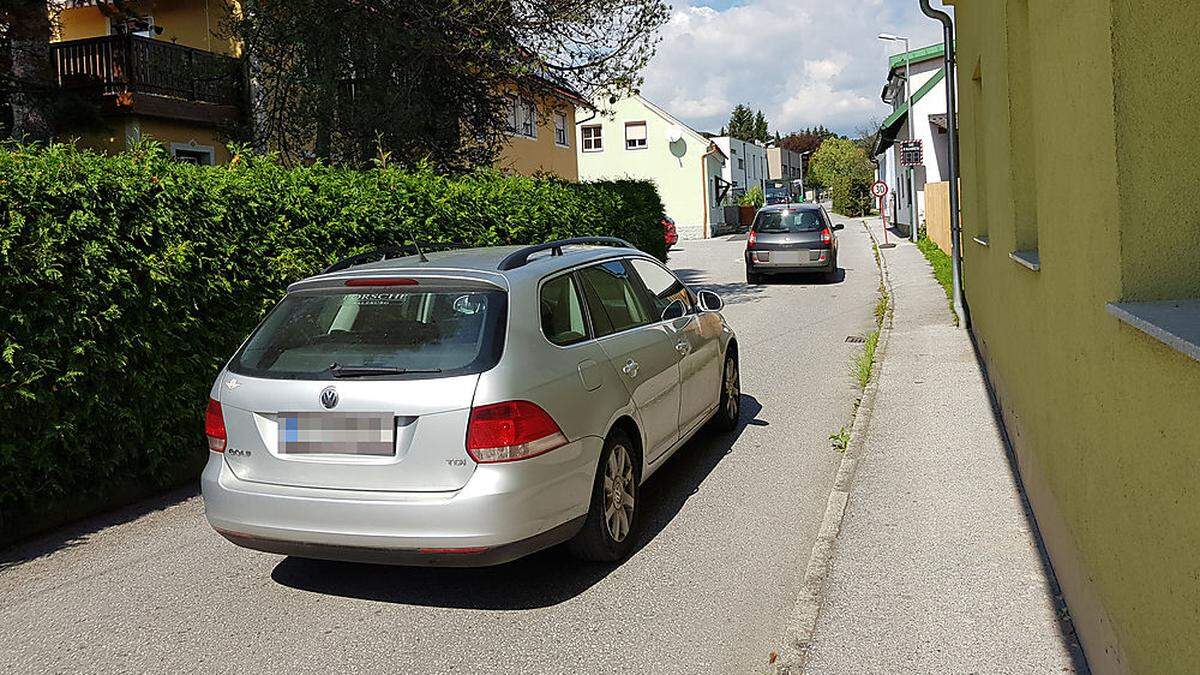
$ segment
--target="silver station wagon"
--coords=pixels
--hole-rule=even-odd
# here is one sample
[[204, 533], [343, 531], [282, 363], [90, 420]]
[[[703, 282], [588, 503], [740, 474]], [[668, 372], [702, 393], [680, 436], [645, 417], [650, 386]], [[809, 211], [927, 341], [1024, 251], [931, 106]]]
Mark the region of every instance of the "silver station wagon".
[[659, 262], [620, 239], [588, 237], [526, 247], [470, 249], [394, 257], [383, 251], [354, 257], [293, 285], [223, 369], [212, 387], [205, 419], [210, 455], [201, 480], [206, 513], [210, 526], [235, 544], [262, 551], [315, 558], [400, 564], [473, 566], [502, 563], [563, 541], [586, 560], [615, 561], [630, 553], [638, 535], [640, 485], [702, 427], [731, 431], [739, 419], [738, 346], [733, 332], [720, 313], [723, 301], [709, 290], [695, 293]]

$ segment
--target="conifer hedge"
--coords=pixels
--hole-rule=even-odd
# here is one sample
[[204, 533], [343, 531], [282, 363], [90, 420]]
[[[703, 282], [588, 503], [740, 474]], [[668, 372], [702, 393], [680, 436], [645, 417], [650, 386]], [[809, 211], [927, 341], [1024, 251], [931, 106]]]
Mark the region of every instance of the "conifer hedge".
[[646, 251], [665, 259], [660, 198], [650, 182], [620, 181], [581, 184], [484, 172], [456, 177], [387, 168], [362, 171], [319, 165], [289, 169], [268, 156], [238, 154], [228, 166], [204, 167], [174, 161], [150, 144], [110, 157], [58, 143], [48, 147], [0, 146], [0, 542], [195, 478], [207, 455], [201, 420], [207, 392], [218, 370], [288, 285], [347, 255], [378, 247], [405, 245], [411, 232], [424, 242], [453, 241], [481, 245], [537, 242], [570, 236], [611, 235], [625, 238]]

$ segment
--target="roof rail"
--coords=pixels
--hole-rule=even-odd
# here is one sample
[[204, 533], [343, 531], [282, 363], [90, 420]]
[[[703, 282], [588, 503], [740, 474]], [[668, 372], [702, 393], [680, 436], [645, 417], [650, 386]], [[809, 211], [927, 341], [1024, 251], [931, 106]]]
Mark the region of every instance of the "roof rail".
[[542, 251], [551, 250], [551, 256], [563, 256], [563, 247], [573, 245], [603, 245], [628, 248], [637, 248], [622, 238], [598, 236], [589, 237], [580, 237], [558, 240], [530, 246], [518, 249], [501, 260], [498, 266], [498, 270], [505, 271], [518, 268], [528, 263], [530, 256]]
[[334, 263], [323, 270], [320, 274], [326, 274], [343, 270], [366, 263], [407, 256], [417, 255], [424, 251], [431, 252], [466, 248], [470, 246], [460, 242], [441, 242], [437, 243], [422, 243], [419, 248], [413, 242], [400, 247], [382, 247], [351, 256]]

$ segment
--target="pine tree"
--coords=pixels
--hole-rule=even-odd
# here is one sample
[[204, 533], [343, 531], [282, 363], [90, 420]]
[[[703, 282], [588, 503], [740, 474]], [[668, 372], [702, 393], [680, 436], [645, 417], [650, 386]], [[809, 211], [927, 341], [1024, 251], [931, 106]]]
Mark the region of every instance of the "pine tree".
[[752, 140], [755, 140], [764, 143], [769, 139], [769, 133], [768, 124], [761, 110], [757, 110], [753, 123], [753, 136]]

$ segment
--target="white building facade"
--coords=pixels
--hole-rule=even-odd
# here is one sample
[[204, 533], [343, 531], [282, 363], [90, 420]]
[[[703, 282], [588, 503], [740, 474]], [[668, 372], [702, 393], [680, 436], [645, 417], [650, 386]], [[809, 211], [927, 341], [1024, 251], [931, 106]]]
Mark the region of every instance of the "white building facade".
[[715, 143], [643, 97], [637, 94], [609, 105], [607, 100], [597, 102], [596, 109], [609, 109], [607, 114], [581, 108], [576, 113], [576, 132], [580, 181], [630, 178], [650, 180], [655, 183], [664, 205], [665, 214], [675, 221], [680, 238], [705, 238], [713, 235], [724, 222], [723, 211], [718, 203], [720, 181], [727, 156]]
[[[948, 146], [945, 91], [944, 48], [939, 44], [907, 52], [911, 75], [912, 115], [912, 137], [922, 142], [923, 165], [910, 169], [900, 166], [900, 143], [909, 139], [909, 107], [905, 89], [905, 54], [890, 56], [888, 78], [882, 93], [883, 101], [892, 105], [892, 112], [883, 123], [875, 149], [878, 165], [877, 178], [887, 183], [889, 190], [885, 207], [889, 220], [907, 230], [914, 222], [919, 226], [924, 221], [925, 205], [924, 186], [928, 183], [942, 182], [947, 174]], [[910, 177], [915, 178], [917, 212], [914, 216], [910, 209], [912, 185]]]
[[728, 158], [722, 170], [722, 178], [729, 186], [728, 194], [731, 200], [735, 200], [753, 186], [763, 187], [763, 181], [768, 178], [768, 166], [767, 148], [752, 142], [744, 141], [728, 136], [716, 136], [709, 139], [717, 145]]

